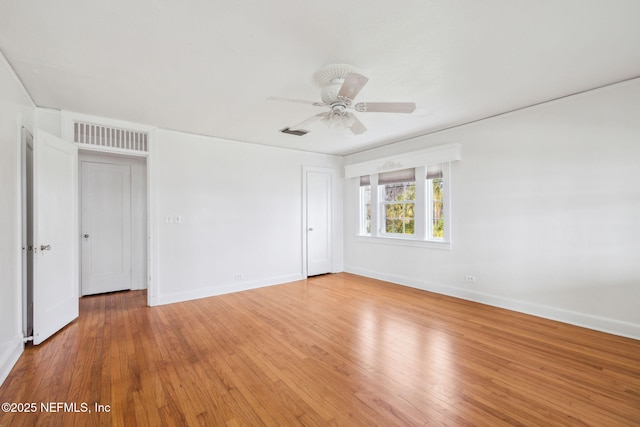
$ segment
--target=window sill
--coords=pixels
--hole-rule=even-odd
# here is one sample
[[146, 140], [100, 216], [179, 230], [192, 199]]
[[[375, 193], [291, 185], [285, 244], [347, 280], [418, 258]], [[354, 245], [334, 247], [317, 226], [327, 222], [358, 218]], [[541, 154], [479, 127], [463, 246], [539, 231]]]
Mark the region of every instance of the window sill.
[[452, 246], [450, 242], [428, 241], [394, 237], [376, 237], [359, 235], [355, 237], [357, 242], [366, 243], [384, 244], [389, 245], [404, 246], [446, 250], [450, 251]]

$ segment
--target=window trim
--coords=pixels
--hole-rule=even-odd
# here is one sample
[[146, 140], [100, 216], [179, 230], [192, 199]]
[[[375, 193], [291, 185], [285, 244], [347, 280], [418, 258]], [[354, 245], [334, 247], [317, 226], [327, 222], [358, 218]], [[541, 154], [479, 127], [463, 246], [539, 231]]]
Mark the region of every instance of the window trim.
[[430, 212], [431, 206], [427, 206], [429, 191], [426, 166], [415, 167], [415, 177], [424, 177], [424, 179], [416, 179], [416, 198], [414, 208], [414, 235], [403, 235], [391, 233], [384, 233], [381, 215], [382, 204], [380, 200], [380, 192], [377, 173], [370, 174], [371, 214], [371, 233], [367, 234], [364, 228], [364, 204], [362, 200], [362, 192], [359, 179], [357, 183], [358, 187], [358, 228], [357, 241], [366, 242], [430, 248], [450, 250], [452, 245], [451, 222], [451, 183], [450, 162], [442, 162], [442, 169], [443, 187], [442, 192], [443, 202], [444, 238], [440, 239], [429, 238], [430, 233], [432, 216]]
[[418, 240], [414, 238], [390, 237], [371, 236], [363, 235], [356, 235], [356, 242], [393, 245], [411, 247], [417, 247], [435, 249], [451, 251], [452, 247], [452, 242], [448, 242], [429, 240]]

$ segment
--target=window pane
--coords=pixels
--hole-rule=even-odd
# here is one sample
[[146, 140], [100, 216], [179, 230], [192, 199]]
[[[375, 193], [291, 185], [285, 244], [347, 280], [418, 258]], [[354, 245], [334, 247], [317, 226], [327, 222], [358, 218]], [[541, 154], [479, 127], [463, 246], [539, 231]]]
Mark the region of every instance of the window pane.
[[365, 203], [371, 203], [371, 187], [369, 186], [365, 186], [361, 188], [362, 194], [362, 201]]
[[403, 182], [405, 183], [388, 184], [383, 187], [385, 188], [384, 195], [384, 201], [394, 201], [415, 200], [416, 195], [415, 190], [415, 182]]
[[444, 238], [444, 227], [443, 206], [443, 202], [434, 200], [433, 205], [433, 214], [432, 218], [433, 218], [432, 222], [433, 236], [435, 238]]
[[414, 234], [414, 228], [415, 224], [414, 219], [414, 212], [415, 204], [410, 202], [404, 202], [400, 203], [388, 203], [384, 205], [385, 233], [402, 234]]
[[365, 234], [371, 234], [371, 186], [360, 186], [360, 233]]
[[444, 220], [440, 219], [438, 220], [434, 220], [433, 223], [433, 237], [436, 238], [444, 238]]
[[407, 218], [409, 218], [413, 219], [414, 217], [414, 203], [406, 203], [405, 206], [405, 212], [404, 216]]
[[393, 220], [389, 219], [386, 219], [385, 222], [385, 232], [388, 233], [393, 233], [394, 231], [393, 224]]
[[412, 183], [407, 183], [405, 191], [403, 200], [415, 200], [416, 198], [416, 193], [415, 184], [414, 182]]
[[386, 206], [385, 213], [385, 217], [388, 218], [399, 218], [403, 216], [404, 205], [400, 204], [387, 204]]
[[365, 217], [364, 228], [366, 233], [369, 234], [371, 233], [371, 205], [367, 203], [365, 210]]
[[403, 234], [404, 225], [402, 219], [388, 219], [385, 221], [386, 225], [386, 232], [388, 233]]
[[404, 190], [404, 185], [402, 184], [390, 184], [385, 186], [385, 201], [397, 201]]
[[404, 230], [404, 234], [414, 234], [414, 220], [412, 219], [406, 219], [404, 224], [405, 228]]
[[434, 179], [432, 180], [433, 190], [433, 199], [434, 201], [439, 200], [437, 201], [442, 201], [442, 192], [443, 182], [442, 178], [438, 179]]

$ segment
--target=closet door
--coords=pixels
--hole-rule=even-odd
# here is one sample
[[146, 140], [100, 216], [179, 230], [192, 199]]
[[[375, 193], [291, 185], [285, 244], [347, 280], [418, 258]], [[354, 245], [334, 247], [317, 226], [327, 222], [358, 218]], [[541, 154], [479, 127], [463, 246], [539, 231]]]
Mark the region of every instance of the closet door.
[[81, 228], [81, 238], [82, 294], [86, 295], [131, 289], [132, 278], [131, 245], [131, 171], [129, 165], [81, 161], [81, 203], [82, 207]]
[[332, 266], [331, 235], [331, 210], [332, 176], [330, 171], [314, 171], [310, 170], [306, 172], [306, 208], [307, 240], [307, 275], [312, 276], [331, 272]]

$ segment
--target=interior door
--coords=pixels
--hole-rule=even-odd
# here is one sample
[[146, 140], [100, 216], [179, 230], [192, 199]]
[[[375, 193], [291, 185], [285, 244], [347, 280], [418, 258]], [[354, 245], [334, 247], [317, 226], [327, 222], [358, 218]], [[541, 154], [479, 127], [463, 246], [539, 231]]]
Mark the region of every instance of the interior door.
[[43, 131], [36, 129], [33, 144], [33, 274], [33, 322], [34, 344], [39, 344], [79, 316], [78, 252], [78, 198], [77, 147]]
[[307, 243], [307, 275], [312, 276], [331, 272], [332, 267], [331, 260], [331, 199], [332, 177], [330, 171], [306, 171], [306, 189]]
[[86, 295], [131, 289], [132, 278], [131, 269], [131, 171], [129, 165], [83, 161], [81, 165], [81, 199], [82, 211], [81, 224], [82, 294]]
[[24, 336], [33, 336], [33, 264], [34, 254], [33, 249], [34, 245], [33, 234], [33, 209], [32, 205], [33, 197], [33, 135], [26, 129], [22, 127], [22, 181], [23, 185], [22, 192], [23, 197], [22, 204], [23, 235], [22, 239], [23, 243], [23, 332]]

